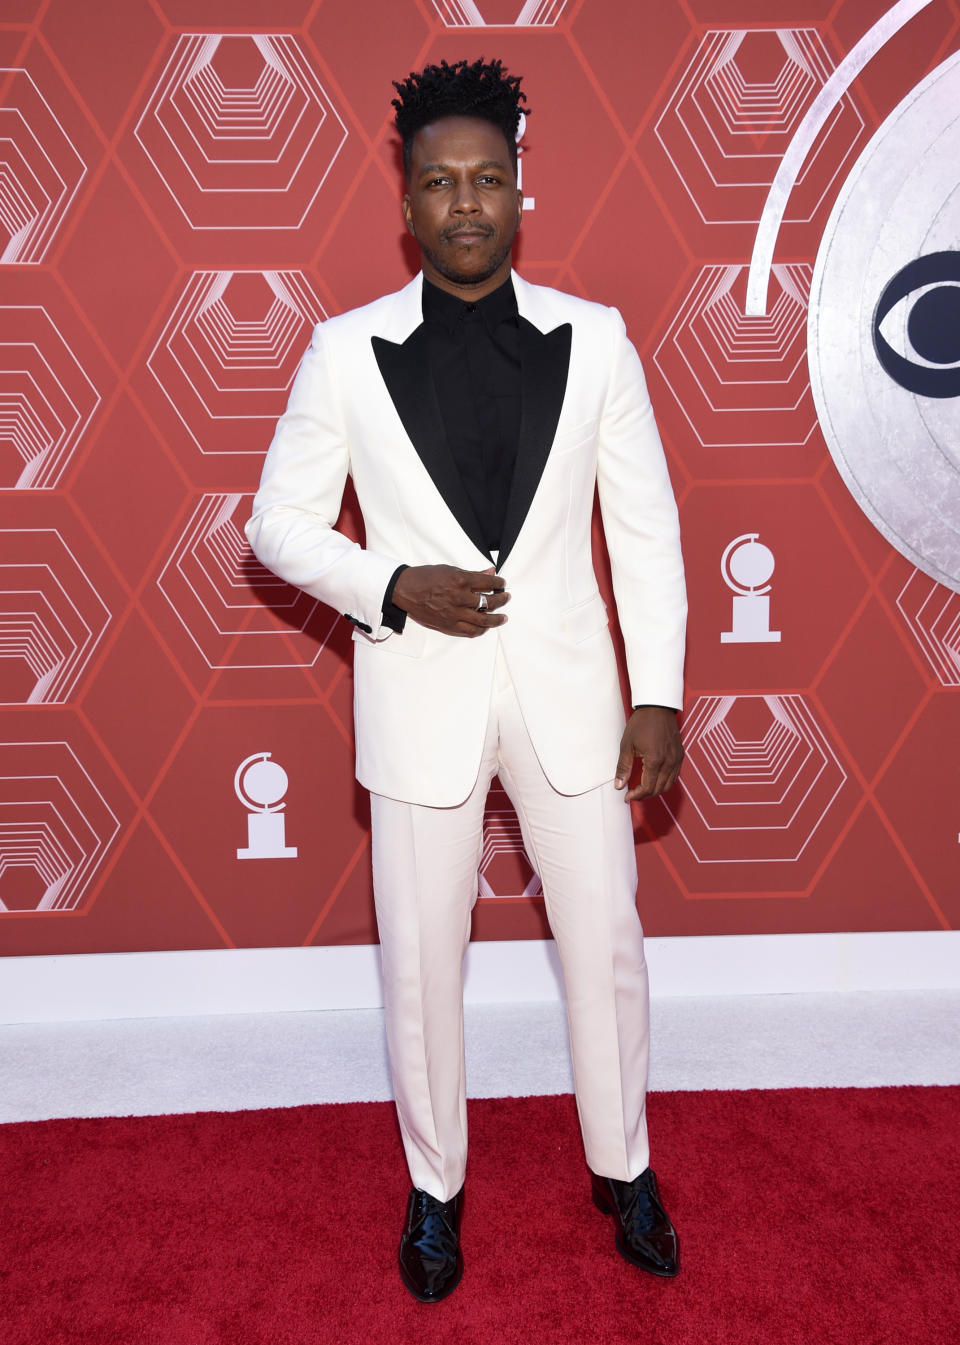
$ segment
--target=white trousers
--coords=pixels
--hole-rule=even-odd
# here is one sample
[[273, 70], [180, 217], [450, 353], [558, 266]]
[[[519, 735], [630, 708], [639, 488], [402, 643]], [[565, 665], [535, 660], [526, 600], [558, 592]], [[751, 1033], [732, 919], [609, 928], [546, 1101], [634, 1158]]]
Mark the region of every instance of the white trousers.
[[[382, 959], [388, 1047], [403, 1143], [413, 1185], [447, 1201], [464, 1184], [467, 1150], [461, 966], [469, 937], [471, 909], [477, 898], [485, 801], [492, 779], [497, 773], [519, 817], [525, 847], [543, 885], [546, 910], [563, 969], [577, 1104], [588, 1166], [600, 1175], [630, 1180], [649, 1165], [645, 1104], [648, 1058], [648, 981], [636, 901], [637, 877], [630, 807], [611, 782], [580, 795], [562, 796], [549, 785], [530, 742], [505, 660], [499, 652], [480, 775], [470, 796], [456, 808], [432, 808], [371, 794], [373, 875]], [[611, 771], [615, 768], [618, 743], [610, 743]]]

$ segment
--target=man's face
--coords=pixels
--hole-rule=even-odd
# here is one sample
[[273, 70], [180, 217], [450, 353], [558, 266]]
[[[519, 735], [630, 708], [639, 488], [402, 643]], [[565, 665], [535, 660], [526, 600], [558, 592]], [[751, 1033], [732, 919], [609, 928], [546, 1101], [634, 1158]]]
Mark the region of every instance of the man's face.
[[403, 199], [403, 210], [408, 229], [420, 246], [424, 274], [436, 285], [463, 298], [478, 299], [498, 287], [509, 275], [512, 243], [520, 221], [522, 202], [504, 134], [492, 123], [473, 117], [445, 117], [422, 128], [414, 137], [407, 193]]

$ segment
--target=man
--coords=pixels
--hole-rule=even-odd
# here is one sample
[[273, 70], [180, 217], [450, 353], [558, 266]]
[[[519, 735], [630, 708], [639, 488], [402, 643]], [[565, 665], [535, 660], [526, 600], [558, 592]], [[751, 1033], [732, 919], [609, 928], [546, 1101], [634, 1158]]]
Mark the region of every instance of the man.
[[[403, 1143], [413, 1183], [400, 1248], [400, 1276], [418, 1300], [435, 1303], [455, 1289], [464, 1269], [459, 1237], [467, 1150], [461, 976], [481, 853], [484, 801], [496, 773], [517, 810], [528, 855], [538, 871], [564, 974], [577, 1100], [595, 1204], [614, 1218], [617, 1248], [632, 1263], [663, 1277], [678, 1271], [677, 1241], [649, 1166], [645, 1118], [648, 992], [636, 898], [637, 878], [629, 800], [652, 797], [673, 785], [683, 756], [674, 712], [681, 705], [685, 601], [676, 509], [638, 358], [616, 311], [525, 282], [511, 271], [511, 249], [523, 206], [516, 182], [516, 134], [524, 93], [498, 62], [430, 66], [394, 87], [407, 184], [403, 216], [421, 251], [422, 273], [401, 291], [318, 325], [271, 445], [247, 533], [258, 558], [280, 576], [338, 609], [354, 624], [357, 775], [371, 793], [373, 880], [381, 944], [388, 1044]], [[626, 725], [606, 610], [591, 564], [591, 516], [597, 486], [635, 707]], [[364, 548], [334, 530], [348, 471], [365, 520]], [[635, 759], [643, 772], [629, 788]]]

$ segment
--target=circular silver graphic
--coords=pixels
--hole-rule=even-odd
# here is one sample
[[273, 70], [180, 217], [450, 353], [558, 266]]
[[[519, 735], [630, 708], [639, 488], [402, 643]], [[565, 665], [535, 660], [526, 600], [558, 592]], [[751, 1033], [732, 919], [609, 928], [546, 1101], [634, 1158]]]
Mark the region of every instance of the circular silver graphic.
[[892, 545], [927, 575], [960, 592], [960, 56], [958, 52], [938, 67], [907, 96], [875, 133], [846, 181], [827, 223], [815, 266], [808, 316], [808, 355], [811, 383], [820, 425], [837, 468], [861, 509]]

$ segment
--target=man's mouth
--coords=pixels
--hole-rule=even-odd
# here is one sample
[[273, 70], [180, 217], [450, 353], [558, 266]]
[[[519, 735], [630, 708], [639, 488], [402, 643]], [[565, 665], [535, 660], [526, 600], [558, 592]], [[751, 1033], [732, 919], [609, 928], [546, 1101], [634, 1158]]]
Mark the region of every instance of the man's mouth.
[[463, 228], [447, 232], [443, 236], [445, 241], [458, 240], [475, 240], [489, 237], [493, 231], [488, 229], [484, 229], [477, 226], [471, 226], [468, 228]]

